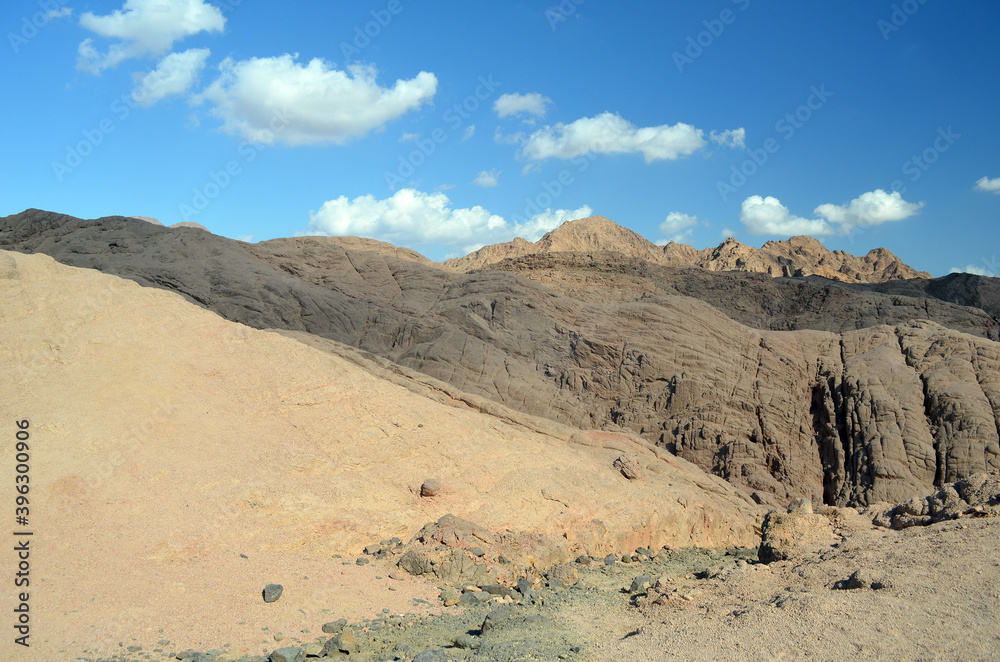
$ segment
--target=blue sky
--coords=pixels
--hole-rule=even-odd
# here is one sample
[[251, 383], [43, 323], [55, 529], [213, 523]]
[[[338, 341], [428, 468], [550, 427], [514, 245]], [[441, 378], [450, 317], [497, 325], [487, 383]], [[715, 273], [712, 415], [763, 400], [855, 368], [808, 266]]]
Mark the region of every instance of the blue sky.
[[704, 249], [730, 234], [750, 245], [810, 233], [830, 248], [860, 254], [883, 245], [917, 268], [942, 276], [954, 268], [1000, 273], [1000, 74], [1000, 5], [985, 0], [840, 3], [740, 0], [687, 3], [607, 2], [592, 0], [487, 3], [402, 1], [269, 3], [258, 0], [11, 0], [0, 11], [4, 39], [0, 70], [9, 90], [0, 127], [6, 157], [0, 165], [0, 215], [35, 207], [86, 217], [122, 214], [201, 223], [217, 234], [254, 241], [309, 233], [369, 236], [412, 247], [438, 260], [519, 235], [534, 240], [563, 221], [591, 214], [602, 214], [656, 242], [674, 239]]

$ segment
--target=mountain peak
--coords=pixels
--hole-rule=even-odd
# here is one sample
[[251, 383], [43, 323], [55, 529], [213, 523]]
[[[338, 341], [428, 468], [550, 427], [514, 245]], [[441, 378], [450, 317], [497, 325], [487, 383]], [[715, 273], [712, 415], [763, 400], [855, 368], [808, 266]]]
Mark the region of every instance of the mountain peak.
[[656, 264], [675, 266], [693, 266], [715, 271], [738, 271], [764, 273], [776, 277], [815, 275], [831, 279], [852, 282], [879, 282], [898, 279], [930, 277], [927, 273], [914, 270], [885, 248], [874, 249], [861, 258], [841, 251], [829, 251], [818, 239], [804, 235], [793, 236], [786, 240], [768, 241], [760, 249], [746, 245], [729, 236], [717, 246], [699, 250], [685, 244], [670, 243], [662, 247], [655, 245], [636, 233], [602, 216], [592, 216], [563, 223], [534, 243], [519, 238], [510, 242], [486, 246], [464, 257], [450, 260], [444, 264], [460, 271], [472, 271], [486, 268], [503, 260], [522, 257], [526, 255], [564, 252], [581, 253], [609, 252], [644, 260]]

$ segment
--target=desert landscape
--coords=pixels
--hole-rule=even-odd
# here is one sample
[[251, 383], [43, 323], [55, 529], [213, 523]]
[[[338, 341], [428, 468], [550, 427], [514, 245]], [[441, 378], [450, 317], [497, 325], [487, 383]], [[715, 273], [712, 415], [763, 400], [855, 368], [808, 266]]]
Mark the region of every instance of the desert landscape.
[[839, 3], [382, 0], [269, 2], [217, 0], [7, 0], [0, 5], [5, 89], [0, 195], [0, 662], [323, 662], [1000, 661], [1000, 85], [1000, 3], [988, 0]]
[[[935, 279], [907, 267], [885, 249], [859, 257], [829, 251], [807, 236], [753, 248], [731, 240], [701, 252], [675, 243], [660, 248], [602, 216], [569, 221], [537, 242], [492, 246], [441, 265], [405, 248], [354, 237], [305, 237], [246, 244], [191, 227], [168, 228], [141, 218], [82, 219], [32, 209], [0, 220], [0, 327], [9, 456], [20, 438], [30, 439], [30, 659], [264, 661], [353, 658], [374, 660], [669, 659], [994, 659], [1000, 647], [1000, 550], [996, 529], [1000, 510], [1000, 368], [996, 279], [960, 274]], [[0, 570], [15, 577], [19, 559], [7, 553]], [[4, 639], [5, 660], [24, 655]]]

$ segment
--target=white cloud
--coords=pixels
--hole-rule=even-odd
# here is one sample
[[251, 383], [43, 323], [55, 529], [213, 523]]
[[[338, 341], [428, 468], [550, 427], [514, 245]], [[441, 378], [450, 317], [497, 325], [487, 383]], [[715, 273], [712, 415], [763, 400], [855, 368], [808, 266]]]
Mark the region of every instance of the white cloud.
[[857, 227], [879, 225], [887, 222], [903, 220], [915, 214], [923, 207], [923, 203], [911, 203], [904, 200], [898, 192], [888, 193], [881, 189], [863, 194], [846, 205], [823, 204], [815, 208], [814, 214], [823, 217], [819, 219], [802, 218], [793, 214], [774, 197], [749, 196], [743, 203], [740, 218], [747, 231], [754, 234], [805, 235], [846, 235]]
[[535, 215], [526, 221], [513, 224], [513, 235], [505, 240], [511, 239], [515, 236], [520, 237], [532, 242], [536, 241], [546, 234], [568, 221], [589, 217], [593, 215], [592, 207], [585, 205], [573, 210], [561, 209], [553, 210], [549, 208]]
[[214, 104], [211, 114], [223, 120], [223, 131], [240, 135], [250, 142], [272, 143], [278, 140], [292, 146], [328, 143], [345, 144], [431, 101], [437, 89], [437, 79], [433, 73], [421, 72], [411, 80], [397, 80], [393, 87], [381, 87], [376, 80], [377, 70], [371, 65], [352, 65], [342, 72], [318, 57], [305, 65], [297, 63], [294, 56], [286, 54], [279, 57], [257, 58], [235, 62], [229, 57], [219, 65], [220, 76], [196, 98], [196, 104], [206, 99]]
[[526, 94], [510, 93], [501, 95], [493, 104], [493, 108], [499, 118], [526, 113], [541, 117], [545, 117], [547, 104], [552, 103], [551, 99], [535, 92]]
[[697, 217], [675, 211], [668, 214], [664, 222], [660, 224], [659, 229], [661, 234], [667, 235], [672, 234], [697, 225], [698, 221]]
[[692, 154], [706, 145], [703, 131], [685, 123], [652, 127], [637, 127], [616, 114], [606, 112], [592, 118], [585, 117], [568, 124], [559, 123], [553, 126], [546, 126], [530, 135], [527, 139], [522, 150], [525, 157], [534, 160], [541, 160], [553, 157], [566, 159], [593, 154], [632, 153], [642, 153], [647, 163], [659, 160], [672, 160]]
[[59, 9], [49, 9], [45, 16], [46, 20], [50, 20], [67, 17], [73, 14], [73, 10], [68, 7], [63, 7]]
[[154, 70], [148, 73], [135, 75], [136, 85], [131, 97], [141, 106], [148, 107], [167, 97], [183, 94], [189, 90], [197, 80], [210, 53], [209, 49], [201, 48], [168, 55], [161, 59]]
[[99, 53], [91, 38], [85, 39], [78, 47], [78, 68], [95, 74], [118, 65], [122, 60], [147, 55], [159, 55], [172, 49], [175, 42], [201, 32], [222, 32], [226, 20], [218, 8], [201, 0], [126, 0], [124, 6], [107, 15], [99, 16], [87, 11], [80, 18], [80, 26], [105, 38], [120, 40], [111, 44], [107, 53]]
[[734, 148], [745, 148], [745, 128], [738, 128], [740, 129], [727, 130], [720, 132], [712, 131], [709, 139], [723, 146]]
[[720, 237], [724, 240], [735, 236], [736, 233], [729, 227], [724, 227], [720, 233]]
[[420, 133], [403, 133], [401, 137], [399, 138], [399, 142], [417, 142], [420, 138]]
[[465, 130], [462, 140], [463, 142], [469, 140], [474, 136], [476, 128], [475, 124], [470, 124]]
[[390, 198], [379, 200], [370, 195], [360, 196], [351, 200], [344, 196], [325, 202], [318, 211], [310, 212], [309, 234], [337, 236], [354, 235], [375, 238], [398, 245], [429, 245], [434, 244], [465, 249], [471, 246], [507, 241], [518, 235], [533, 241], [565, 221], [591, 215], [592, 210], [585, 206], [575, 210], [546, 210], [522, 223], [511, 223], [479, 206], [468, 208], [453, 208], [447, 195], [443, 193], [426, 193], [409, 188], [399, 190]]
[[473, 180], [472, 184], [484, 187], [494, 187], [498, 186], [498, 179], [501, 172], [495, 169], [490, 171], [483, 171]]
[[949, 273], [966, 273], [980, 276], [997, 277], [995, 273], [989, 269], [970, 264], [963, 268], [952, 268]]
[[840, 233], [845, 234], [855, 227], [879, 225], [883, 223], [902, 220], [914, 215], [923, 207], [923, 203], [910, 203], [903, 200], [899, 192], [887, 193], [881, 189], [868, 192], [851, 201], [847, 206], [828, 204], [819, 205], [813, 212], [822, 216], [839, 229]]
[[985, 176], [976, 181], [976, 190], [987, 192], [991, 192], [1000, 195], [1000, 177], [993, 179], [991, 179]]
[[746, 198], [742, 204], [740, 220], [751, 234], [814, 235], [832, 234], [832, 229], [829, 224], [822, 220], [802, 218], [794, 215], [776, 198], [769, 196], [765, 198], [756, 195]]
[[660, 224], [659, 229], [660, 234], [669, 237], [661, 242], [656, 242], [660, 245], [664, 245], [670, 241], [677, 243], [681, 243], [689, 238], [693, 232], [694, 227], [699, 224], [697, 217], [675, 211], [669, 213], [664, 221]]

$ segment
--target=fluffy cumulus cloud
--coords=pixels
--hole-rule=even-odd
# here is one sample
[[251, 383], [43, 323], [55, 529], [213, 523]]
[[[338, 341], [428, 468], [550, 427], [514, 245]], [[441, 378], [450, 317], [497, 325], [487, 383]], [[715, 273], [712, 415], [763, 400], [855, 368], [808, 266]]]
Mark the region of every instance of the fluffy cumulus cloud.
[[501, 95], [493, 104], [493, 108], [500, 119], [513, 115], [528, 114], [543, 118], [546, 113], [547, 104], [553, 103], [550, 99], [536, 92], [526, 94], [510, 93]]
[[669, 213], [664, 221], [660, 224], [659, 229], [660, 234], [668, 238], [655, 242], [659, 245], [664, 245], [670, 241], [680, 243], [688, 239], [699, 222], [697, 217], [675, 211]]
[[975, 188], [980, 191], [989, 192], [1000, 195], [1000, 177], [992, 179], [985, 176], [977, 180]]
[[788, 208], [781, 204], [777, 198], [771, 196], [763, 197], [754, 195], [747, 198], [742, 204], [740, 220], [751, 234], [818, 235], [832, 234], [832, 229], [826, 221], [818, 219], [807, 219], [791, 214]]
[[822, 218], [806, 218], [794, 215], [775, 197], [750, 196], [743, 202], [740, 217], [747, 231], [753, 234], [791, 235], [803, 234], [810, 235], [845, 235], [859, 227], [879, 225], [888, 222], [903, 220], [917, 214], [924, 203], [911, 203], [904, 200], [898, 192], [888, 193], [880, 189], [863, 194], [846, 205], [823, 204], [814, 209], [814, 214]]
[[97, 74], [106, 69], [114, 67], [124, 60], [145, 55], [159, 55], [171, 50], [175, 42], [201, 32], [222, 32], [226, 20], [218, 8], [201, 0], [126, 0], [124, 6], [107, 15], [97, 15], [89, 11], [80, 16], [80, 26], [102, 37], [116, 40], [105, 53], [99, 51], [91, 38], [84, 40], [78, 47], [78, 68]]
[[[616, 114], [606, 112], [594, 117], [585, 117], [568, 124], [559, 123], [553, 126], [546, 126], [528, 136], [522, 148], [523, 156], [533, 160], [543, 160], [549, 158], [569, 159], [588, 155], [622, 153], [641, 153], [647, 163], [659, 160], [674, 160], [691, 154], [701, 149], [707, 144], [702, 130], [684, 123], [651, 127], [637, 127]], [[738, 129], [728, 135], [733, 135], [742, 130]]]
[[452, 208], [450, 199], [443, 193], [425, 193], [414, 189], [406, 188], [385, 199], [377, 199], [370, 195], [360, 196], [351, 200], [344, 196], [325, 202], [318, 211], [310, 212], [309, 234], [336, 236], [354, 235], [375, 238], [398, 245], [438, 245], [470, 251], [489, 243], [511, 240], [516, 235], [533, 241], [565, 221], [591, 215], [590, 207], [582, 207], [577, 210], [547, 210], [522, 223], [511, 223], [479, 206], [468, 208]]
[[131, 97], [141, 106], [150, 106], [167, 97], [184, 94], [194, 85], [205, 65], [206, 60], [210, 53], [209, 49], [190, 49], [183, 52], [170, 54], [161, 59], [153, 71], [134, 76], [136, 85]]
[[223, 121], [223, 130], [238, 135], [251, 142], [273, 143], [279, 141], [289, 145], [323, 144], [328, 143], [345, 144], [431, 101], [436, 92], [438, 80], [433, 73], [421, 72], [409, 80], [397, 80], [392, 87], [382, 87], [377, 81], [377, 70], [371, 65], [351, 65], [343, 72], [318, 57], [304, 65], [297, 62], [294, 56], [286, 54], [282, 56], [235, 61], [228, 57], [219, 66], [220, 76], [194, 100], [197, 104], [205, 100], [213, 104], [212, 114]]
[[498, 186], [498, 179], [501, 172], [495, 169], [490, 171], [483, 171], [471, 182], [475, 185], [483, 187], [494, 187]]

